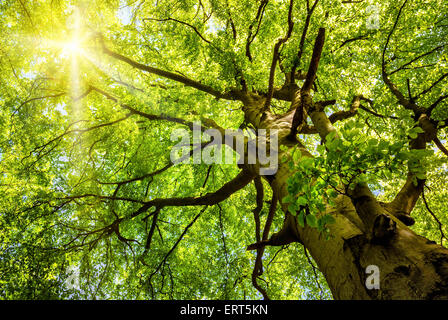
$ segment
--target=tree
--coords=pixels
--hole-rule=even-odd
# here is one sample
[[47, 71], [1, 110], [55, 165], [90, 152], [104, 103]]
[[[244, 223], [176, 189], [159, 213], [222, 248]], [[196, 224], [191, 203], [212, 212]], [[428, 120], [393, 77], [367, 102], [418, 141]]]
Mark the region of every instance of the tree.
[[[448, 299], [448, 251], [445, 247], [447, 150], [444, 146], [447, 122], [447, 3], [443, 1], [385, 1], [371, 5], [368, 1], [309, 0], [305, 1], [203, 1], [186, 0], [145, 2], [12, 1], [0, 4], [1, 24], [1, 172], [1, 295], [6, 298], [228, 298], [329, 298], [342, 299]], [[172, 136], [177, 128], [193, 131], [198, 124], [203, 135], [184, 146], [186, 164], [178, 164], [170, 158], [179, 142]], [[276, 171], [265, 174], [266, 163], [249, 161], [251, 146], [268, 148], [278, 159]], [[205, 163], [194, 156], [212, 149], [226, 150], [240, 159], [239, 163]], [[65, 286], [69, 265], [79, 273], [79, 287]], [[379, 286], [370, 286], [371, 270], [377, 270]], [[212, 129], [226, 139], [219, 141], [206, 132]], [[244, 149], [235, 148], [240, 141]]]

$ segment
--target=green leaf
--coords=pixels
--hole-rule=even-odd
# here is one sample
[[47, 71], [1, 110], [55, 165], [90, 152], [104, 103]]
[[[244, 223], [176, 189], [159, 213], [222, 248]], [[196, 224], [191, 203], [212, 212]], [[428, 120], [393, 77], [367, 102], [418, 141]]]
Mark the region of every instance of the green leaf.
[[297, 217], [298, 224], [302, 227], [306, 226], [305, 225], [304, 214], [303, 210], [302, 210]]
[[412, 130], [414, 130], [414, 132], [419, 133], [424, 133], [424, 130], [420, 127], [416, 127]]
[[297, 208], [295, 204], [292, 203], [288, 205], [288, 210], [291, 214], [296, 215]]
[[302, 168], [307, 169], [309, 169], [313, 167], [314, 165], [314, 159], [309, 157], [305, 157], [305, 159], [304, 157], [300, 163], [302, 167]]
[[419, 133], [424, 133], [424, 131], [421, 127], [417, 126], [409, 130], [408, 134], [412, 139], [416, 139]]
[[338, 196], [338, 192], [335, 190], [331, 188], [329, 190], [328, 188], [326, 192], [330, 198], [336, 198]]
[[328, 134], [327, 134], [326, 138], [325, 136], [327, 142], [330, 142], [334, 140], [336, 136], [337, 132], [336, 131], [332, 131]]
[[322, 155], [324, 154], [326, 150], [324, 145], [318, 145], [316, 149], [318, 153]]
[[309, 214], [307, 215], [306, 216], [306, 222], [308, 226], [309, 224], [309, 226], [314, 228], [317, 227], [317, 219], [315, 215]]
[[301, 196], [299, 196], [296, 201], [296, 205], [299, 207], [301, 206], [305, 206], [308, 202], [308, 201], [305, 197]]
[[290, 194], [286, 195], [288, 196], [283, 197], [282, 202], [283, 203], [292, 203], [294, 201], [294, 197]]
[[331, 224], [335, 223], [336, 221], [334, 217], [332, 217], [334, 216], [330, 214], [326, 214], [319, 219], [322, 220], [324, 224], [324, 225]]
[[293, 153], [293, 158], [294, 162], [298, 162], [302, 156], [302, 154], [300, 150], [301, 149], [296, 149]]
[[418, 172], [417, 174], [416, 172], [416, 177], [421, 180], [422, 180], [426, 179], [426, 173]]

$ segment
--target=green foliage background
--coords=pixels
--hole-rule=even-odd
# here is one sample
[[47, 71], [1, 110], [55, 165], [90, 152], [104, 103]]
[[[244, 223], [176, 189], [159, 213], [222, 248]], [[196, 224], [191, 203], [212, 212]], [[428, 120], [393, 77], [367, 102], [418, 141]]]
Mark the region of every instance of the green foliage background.
[[[135, 203], [84, 198], [64, 204], [64, 196], [83, 194], [113, 194], [114, 186], [98, 182], [127, 180], [160, 169], [169, 162], [169, 153], [175, 142], [169, 140], [172, 130], [181, 126], [159, 121], [145, 121], [135, 116], [126, 117], [126, 112], [115, 103], [94, 92], [76, 101], [90, 84], [103, 89], [140, 111], [198, 120], [200, 115], [213, 119], [224, 128], [238, 128], [245, 119], [239, 103], [220, 100], [174, 82], [136, 70], [103, 54], [93, 35], [100, 32], [110, 48], [141, 63], [180, 73], [223, 91], [239, 85], [237, 69], [243, 70], [248, 87], [266, 92], [273, 45], [285, 33], [288, 1], [270, 1], [251, 49], [253, 61], [247, 60], [245, 47], [249, 26], [255, 17], [259, 3], [251, 0], [193, 1], [49, 1], [0, 1], [0, 256], [0, 298], [9, 299], [260, 299], [260, 294], [252, 287], [251, 274], [255, 257], [245, 246], [255, 241], [253, 214], [256, 193], [252, 183], [217, 206], [207, 208], [159, 270], [152, 274], [201, 208], [165, 207], [160, 214], [160, 223], [148, 254], [137, 242], [145, 244], [149, 222], [142, 216], [120, 225], [121, 236], [135, 241], [123, 242], [114, 234], [105, 235], [95, 242], [93, 236], [75, 238], [81, 233], [102, 228], [139, 207]], [[308, 33], [313, 40], [319, 27], [326, 27], [328, 34], [318, 73], [316, 100], [337, 99], [329, 111], [347, 109], [354, 93], [373, 99], [375, 113], [399, 119], [382, 118], [360, 110], [356, 126], [338, 125], [367, 139], [405, 146], [415, 121], [408, 111], [398, 105], [381, 80], [381, 53], [401, 3], [396, 1], [365, 1], [349, 4], [334, 0], [321, 0], [316, 8]], [[441, 47], [392, 76], [394, 81], [406, 93], [408, 79], [413, 93], [421, 92], [447, 71], [448, 3], [443, 0], [413, 0], [408, 3], [386, 53], [389, 70], [393, 70], [425, 52]], [[264, 258], [266, 287], [272, 299], [332, 299], [321, 273], [310, 264], [301, 246], [294, 244], [283, 248], [267, 248]], [[145, 199], [198, 195], [214, 191], [239, 172], [235, 165], [211, 165], [177, 165], [156, 176], [122, 186], [119, 191], [121, 197]], [[424, 163], [428, 179], [425, 194], [428, 206], [446, 228], [447, 157], [432, 145], [434, 152]], [[367, 179], [384, 201], [390, 200], [405, 179], [405, 170], [399, 166], [384, 168], [384, 175]], [[297, 1], [293, 13], [295, 28], [293, 35], [280, 51], [284, 69], [292, 67], [306, 14], [306, 1]], [[413, 215], [417, 222], [413, 228], [422, 235], [440, 243], [439, 227], [420, 198]], [[429, 105], [448, 92], [445, 78], [418, 102]], [[379, 29], [367, 29], [368, 5], [375, 5], [379, 11]], [[68, 53], [62, 44], [76, 34], [80, 34], [82, 53]], [[65, 284], [70, 266], [80, 273], [80, 288], [69, 289]], [[441, 102], [432, 116], [439, 121], [448, 118], [447, 102]], [[301, 136], [309, 149], [317, 155], [318, 136]], [[191, 27], [172, 21], [153, 21], [148, 18], [165, 19], [169, 17], [188, 22], [208, 41], [203, 40]], [[287, 111], [289, 104], [274, 100], [274, 112]], [[304, 61], [310, 61], [312, 40], [305, 42]], [[278, 210], [272, 230], [281, 226], [284, 214]], [[285, 82], [282, 73], [276, 72], [276, 87]], [[446, 142], [446, 129], [440, 129], [439, 140]], [[229, 16], [235, 27], [238, 37], [233, 37]], [[76, 27], [76, 11], [80, 17], [80, 27]], [[267, 203], [261, 212], [265, 218], [268, 208]], [[93, 130], [85, 129], [113, 122]], [[59, 137], [71, 129], [79, 130]]]

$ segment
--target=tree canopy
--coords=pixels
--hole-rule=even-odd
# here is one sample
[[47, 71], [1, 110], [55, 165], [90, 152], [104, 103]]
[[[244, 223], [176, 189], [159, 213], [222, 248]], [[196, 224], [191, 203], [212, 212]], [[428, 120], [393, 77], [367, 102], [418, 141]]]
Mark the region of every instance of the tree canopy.
[[[312, 213], [297, 216], [301, 225], [320, 226], [322, 236], [332, 237], [331, 231], [312, 212], [325, 210], [321, 200], [326, 193], [332, 201], [331, 178], [337, 177], [334, 184], [366, 183], [381, 203], [393, 202], [404, 183], [423, 186], [412, 212], [412, 231], [445, 246], [447, 242], [447, 200], [448, 52], [448, 3], [443, 0], [356, 1], [326, 0], [213, 0], [101, 1], [0, 1], [0, 200], [0, 298], [9, 299], [259, 299], [266, 295], [273, 299], [332, 299], [332, 294], [322, 273], [305, 247], [297, 243], [265, 247], [260, 257], [247, 246], [267, 239], [262, 233], [269, 220], [268, 234], [281, 230], [285, 215], [279, 203], [296, 202], [291, 212], [306, 204]], [[299, 109], [288, 88], [300, 83], [302, 97], [309, 93], [321, 106], [342, 139], [322, 135], [316, 124], [296, 111], [290, 128], [313, 157], [309, 162], [299, 161], [303, 153], [294, 148], [290, 164], [301, 171], [287, 181], [291, 199], [278, 199], [264, 178], [249, 176], [236, 163], [173, 163], [169, 155], [178, 141], [171, 136], [176, 129], [190, 129], [196, 121], [209, 128], [242, 130], [247, 137], [253, 137], [256, 128], [243, 104], [246, 91], [260, 95], [274, 117]], [[187, 150], [204, 149], [209, 141], [205, 134], [199, 144], [187, 146]], [[318, 168], [318, 175], [327, 177], [327, 184], [309, 183]], [[412, 143], [429, 134], [426, 149]], [[298, 191], [305, 193], [301, 200], [292, 198]], [[69, 285], [75, 275], [78, 283]]]

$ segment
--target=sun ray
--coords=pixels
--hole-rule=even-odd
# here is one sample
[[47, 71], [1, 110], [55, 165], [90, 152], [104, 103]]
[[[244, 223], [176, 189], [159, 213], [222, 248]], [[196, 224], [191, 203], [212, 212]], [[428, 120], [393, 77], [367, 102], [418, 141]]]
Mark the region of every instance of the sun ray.
[[[70, 88], [72, 97], [79, 97], [81, 93], [80, 92], [80, 73], [78, 60], [81, 46], [80, 45], [80, 37], [81, 19], [79, 11], [76, 7], [72, 15], [73, 22], [73, 30], [72, 39], [63, 46], [63, 52], [70, 54], [70, 59], [71, 63], [70, 70]], [[82, 114], [82, 99], [73, 99], [72, 106], [72, 114], [73, 122], [76, 122], [81, 119]]]
[[138, 88], [139, 85], [136, 82], [136, 80], [129, 77], [124, 74], [122, 74], [108, 66], [102, 61], [93, 55], [88, 53], [87, 51], [83, 51], [82, 56], [103, 74], [119, 85], [123, 85], [127, 87], [127, 92], [131, 94], [142, 102], [146, 101], [150, 99], [148, 93]]

